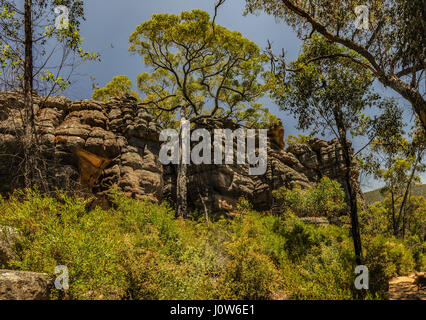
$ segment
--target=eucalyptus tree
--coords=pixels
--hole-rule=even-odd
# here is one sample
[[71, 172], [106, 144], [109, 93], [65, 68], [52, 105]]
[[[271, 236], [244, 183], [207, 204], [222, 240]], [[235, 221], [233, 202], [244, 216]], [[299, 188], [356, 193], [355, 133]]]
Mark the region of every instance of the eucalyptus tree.
[[404, 237], [407, 218], [407, 208], [409, 204], [411, 190], [414, 184], [422, 182], [418, 174], [426, 171], [426, 165], [423, 160], [426, 152], [426, 134], [417, 118], [410, 134], [405, 134], [404, 130], [405, 124], [402, 119], [403, 111], [393, 99], [386, 102], [384, 111], [375, 123], [372, 133], [373, 138], [368, 153], [363, 156], [361, 160], [363, 170], [378, 180], [384, 182], [384, 186], [381, 189], [381, 193], [389, 199], [388, 212], [393, 235], [397, 237]]
[[132, 90], [133, 84], [131, 80], [126, 76], [122, 75], [118, 75], [113, 77], [113, 79], [102, 88], [96, 88], [93, 93], [92, 97], [96, 100], [105, 102], [109, 100], [113, 97], [122, 97], [128, 95], [133, 97], [136, 99], [140, 99], [137, 92]]
[[70, 83], [70, 73], [75, 65], [76, 55], [80, 60], [98, 59], [98, 55], [87, 51], [82, 48], [83, 39], [81, 38], [79, 28], [81, 20], [84, 19], [83, 0], [26, 0], [22, 2], [11, 0], [0, 0], [0, 38], [1, 86], [6, 90], [22, 89], [24, 100], [24, 113], [22, 117], [23, 132], [21, 136], [24, 156], [22, 161], [25, 186], [29, 186], [32, 182], [32, 176], [41, 174], [42, 170], [37, 170], [37, 137], [33, 99], [34, 91], [43, 92], [47, 96], [65, 89]]
[[[129, 39], [131, 44], [129, 50], [142, 56], [144, 64], [152, 69], [151, 73], [140, 73], [137, 78], [137, 87], [142, 93], [142, 101], [139, 105], [146, 109], [160, 120], [164, 127], [176, 125], [176, 119], [184, 118], [193, 123], [206, 119], [214, 119], [220, 121], [230, 119], [245, 127], [256, 127], [276, 119], [258, 100], [272, 87], [270, 72], [265, 69], [268, 58], [255, 43], [245, 38], [240, 32], [231, 31], [220, 25], [217, 25], [207, 12], [198, 9], [178, 14], [154, 14], [151, 19], [137, 26]], [[179, 215], [184, 216], [186, 212], [186, 165], [179, 165], [177, 205]]]
[[[315, 33], [319, 33], [329, 40], [349, 50], [355, 51], [359, 56], [340, 54], [340, 56], [357, 64], [372, 73], [374, 77], [384, 85], [393, 89], [408, 101], [419, 118], [424, 129], [426, 126], [426, 103], [424, 97], [426, 85], [421, 82], [425, 79], [426, 59], [426, 8], [424, 0], [370, 0], [363, 6], [358, 0], [340, 1], [329, 0], [323, 1], [301, 0], [246, 0], [246, 12], [252, 13], [261, 10], [274, 16], [278, 19], [282, 19], [296, 31], [301, 39], [307, 39]], [[334, 56], [325, 55], [313, 57], [315, 59], [334, 59]], [[285, 60], [281, 59], [282, 69], [285, 69]], [[366, 23], [359, 24], [361, 20]]]
[[[356, 262], [360, 265], [362, 261], [362, 250], [358, 219], [357, 189], [355, 181], [355, 162], [351, 145], [348, 140], [351, 136], [366, 133], [360, 128], [365, 128], [364, 110], [369, 107], [373, 107], [379, 103], [380, 99], [371, 89], [373, 78], [370, 71], [351, 59], [347, 59], [341, 56], [350, 56], [354, 59], [362, 59], [356, 52], [343, 48], [319, 35], [315, 34], [303, 44], [301, 53], [297, 59], [289, 65], [286, 81], [278, 80], [280, 84], [273, 89], [276, 102], [283, 109], [292, 113], [298, 121], [299, 128], [305, 130], [312, 129], [312, 134], [325, 133], [334, 135], [340, 143], [345, 166], [344, 175], [345, 187], [350, 213], [352, 234], [356, 258]], [[313, 59], [319, 56], [334, 56], [334, 59]]]

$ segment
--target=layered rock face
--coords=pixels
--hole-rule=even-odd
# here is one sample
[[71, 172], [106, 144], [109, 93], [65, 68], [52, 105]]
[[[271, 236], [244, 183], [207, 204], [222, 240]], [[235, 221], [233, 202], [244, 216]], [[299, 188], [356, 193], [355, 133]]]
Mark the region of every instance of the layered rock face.
[[[69, 189], [90, 191], [100, 198], [104, 197], [111, 186], [116, 185], [129, 196], [139, 199], [146, 198], [156, 201], [167, 199], [174, 201], [176, 197], [176, 184], [177, 170], [176, 166], [163, 166], [158, 159], [161, 146], [159, 139], [160, 128], [145, 111], [138, 107], [134, 98], [111, 99], [107, 104], [89, 100], [71, 101], [63, 97], [53, 97], [46, 99], [35, 96], [35, 120], [39, 133], [40, 148], [43, 154], [43, 167], [51, 187], [57, 186]], [[341, 147], [337, 140], [325, 141], [315, 138], [306, 144], [296, 144], [289, 147], [284, 152], [284, 129], [282, 125], [276, 125], [268, 131], [268, 164], [266, 174], [259, 176], [249, 176], [248, 165], [190, 165], [188, 169], [188, 203], [191, 210], [214, 212], [232, 212], [241, 196], [253, 203], [257, 210], [267, 210], [274, 207], [272, 191], [283, 186], [291, 188], [296, 184], [306, 188], [316, 183], [324, 176], [337, 180], [343, 185], [345, 169]], [[18, 138], [22, 131], [22, 114], [23, 101], [16, 92], [1, 92], [0, 97], [0, 192], [8, 192], [19, 183], [19, 161], [22, 152]], [[238, 129], [233, 122], [205, 122], [198, 125], [211, 131], [218, 128]]]
[[[40, 149], [44, 159], [41, 165], [50, 186], [58, 186], [68, 189], [92, 191], [101, 197], [111, 185], [115, 184], [129, 196], [137, 198], [148, 198], [154, 201], [160, 201], [162, 196], [163, 169], [158, 157], [160, 146], [158, 141], [159, 129], [148, 114], [136, 106], [135, 100], [129, 99], [112, 99], [108, 104], [89, 100], [71, 101], [63, 97], [53, 97], [46, 99], [35, 96], [34, 100], [35, 104], [35, 122], [39, 133]], [[23, 100], [16, 92], [2, 92], [0, 96], [0, 191], [8, 191], [19, 183], [19, 161], [22, 154], [18, 137], [23, 132], [22, 119]]]
[[[188, 203], [192, 210], [227, 213], [234, 210], [240, 198], [244, 198], [250, 201], [257, 210], [273, 210], [278, 211], [282, 208], [275, 202], [271, 192], [282, 187], [292, 188], [296, 185], [307, 188], [319, 182], [323, 176], [327, 176], [345, 186], [344, 180], [345, 172], [344, 160], [341, 147], [337, 139], [326, 141], [316, 138], [312, 139], [306, 144], [295, 144], [290, 146], [284, 152], [284, 129], [281, 124], [268, 131], [268, 145], [267, 149], [268, 161], [267, 170], [264, 175], [256, 176], [250, 176], [248, 170], [250, 165], [214, 165], [190, 165], [188, 172]], [[176, 189], [177, 166], [170, 166], [165, 167], [165, 197], [175, 201]], [[215, 122], [201, 125], [211, 131], [215, 128], [236, 130], [236, 126], [232, 123]], [[234, 140], [234, 159], [236, 154], [237, 144]], [[353, 177], [355, 182], [358, 177]]]

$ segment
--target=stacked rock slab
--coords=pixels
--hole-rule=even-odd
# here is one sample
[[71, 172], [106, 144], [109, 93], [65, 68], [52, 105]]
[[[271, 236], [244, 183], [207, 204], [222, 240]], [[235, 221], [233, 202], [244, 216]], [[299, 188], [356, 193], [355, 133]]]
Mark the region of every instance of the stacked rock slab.
[[[280, 210], [280, 205], [275, 203], [272, 192], [282, 187], [293, 188], [296, 184], [305, 189], [319, 182], [324, 175], [336, 180], [344, 187], [345, 166], [341, 147], [337, 139], [328, 142], [317, 138], [312, 139], [306, 144], [296, 144], [289, 147], [284, 152], [284, 129], [281, 124], [268, 130], [268, 144], [267, 148], [268, 164], [266, 174], [258, 176], [250, 176], [248, 172], [248, 165], [214, 165], [190, 165], [188, 169], [188, 203], [191, 210], [206, 211], [217, 213], [225, 213], [234, 211], [240, 198], [244, 198], [253, 204], [256, 210], [273, 210]], [[177, 165], [170, 165], [165, 167], [165, 197], [175, 202]], [[218, 128], [234, 130], [238, 128], [233, 122], [214, 121], [200, 125], [210, 131]], [[234, 158], [236, 153], [236, 141], [234, 141]], [[357, 182], [357, 176], [353, 180]]]
[[[163, 166], [159, 160], [160, 143], [159, 138], [160, 129], [148, 113], [139, 107], [133, 97], [115, 98], [106, 103], [89, 100], [72, 101], [63, 97], [53, 97], [45, 98], [34, 95], [36, 121], [43, 158], [43, 165], [48, 181], [47, 185], [52, 188], [58, 186], [65, 189], [89, 191], [100, 198], [104, 197], [112, 185], [116, 185], [129, 196], [139, 199], [150, 199], [154, 201], [175, 200], [177, 170], [176, 166]], [[259, 210], [274, 209], [274, 200], [271, 192], [283, 186], [290, 188], [296, 185], [306, 188], [316, 183], [324, 176], [337, 180], [344, 186], [345, 169], [341, 147], [337, 140], [326, 141], [316, 138], [311, 140], [306, 144], [293, 144], [284, 151], [284, 129], [281, 123], [268, 130], [268, 165], [266, 174], [261, 176], [249, 176], [247, 165], [190, 165], [188, 169], [188, 203], [191, 210], [218, 212], [230, 212], [234, 210], [239, 199], [243, 197], [253, 203], [255, 208]], [[23, 130], [21, 121], [23, 106], [22, 96], [16, 92], [0, 92], [0, 193], [10, 192], [14, 187], [20, 186], [19, 163], [22, 153], [19, 137]], [[205, 121], [197, 125], [211, 131], [217, 128], [236, 130], [237, 126], [232, 121]]]
[[[90, 191], [101, 197], [114, 183], [129, 196], [137, 198], [147, 198], [157, 202], [161, 200], [163, 187], [162, 182], [163, 169], [158, 160], [160, 145], [158, 141], [159, 129], [148, 114], [138, 107], [133, 99], [113, 99], [107, 103], [103, 103], [90, 100], [72, 101], [63, 97], [50, 97], [46, 99], [35, 95], [35, 119], [43, 156], [43, 167], [50, 187], [59, 186], [66, 189]], [[17, 92], [1, 92], [0, 97], [0, 192], [7, 192], [19, 185], [19, 173], [17, 164], [22, 153], [18, 137], [22, 132], [23, 128], [21, 119], [23, 107], [23, 98]]]

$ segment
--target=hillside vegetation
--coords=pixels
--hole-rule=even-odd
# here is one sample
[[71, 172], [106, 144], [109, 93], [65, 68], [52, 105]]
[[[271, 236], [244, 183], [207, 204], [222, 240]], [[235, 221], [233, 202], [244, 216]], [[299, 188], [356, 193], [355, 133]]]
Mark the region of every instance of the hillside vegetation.
[[[375, 202], [379, 201], [383, 201], [385, 198], [380, 191], [381, 191], [381, 189], [377, 189], [372, 191], [366, 192], [364, 194], [364, 200], [365, 200], [367, 204], [372, 204]], [[422, 196], [426, 198], [426, 184], [422, 184], [424, 185], [419, 185], [412, 187], [412, 195], [415, 196]]]
[[[0, 224], [19, 230], [14, 248], [16, 258], [10, 263], [14, 269], [53, 273], [57, 265], [66, 265], [70, 273], [70, 288], [64, 292], [53, 292], [53, 298], [62, 299], [349, 299], [360, 298], [360, 291], [354, 289], [354, 259], [350, 233], [348, 227], [307, 225], [294, 215], [292, 208], [300, 208], [300, 190], [282, 192], [287, 208], [281, 216], [252, 211], [248, 202], [242, 198], [233, 218], [221, 218], [208, 222], [193, 215], [192, 219], [175, 218], [175, 213], [169, 205], [135, 200], [125, 197], [117, 191], [113, 192], [113, 207], [107, 210], [99, 208], [89, 209], [89, 201], [59, 193], [53, 197], [40, 195], [36, 190], [16, 191], [8, 200], [0, 199]], [[407, 274], [424, 266], [422, 242], [414, 238], [404, 241], [379, 233], [372, 220], [368, 234], [363, 235], [366, 263], [370, 270], [370, 289], [363, 299], [385, 298], [389, 279], [394, 276]], [[321, 187], [307, 193], [313, 199], [320, 199], [327, 210], [326, 191], [321, 197]], [[371, 223], [367, 213], [361, 217], [364, 224]]]

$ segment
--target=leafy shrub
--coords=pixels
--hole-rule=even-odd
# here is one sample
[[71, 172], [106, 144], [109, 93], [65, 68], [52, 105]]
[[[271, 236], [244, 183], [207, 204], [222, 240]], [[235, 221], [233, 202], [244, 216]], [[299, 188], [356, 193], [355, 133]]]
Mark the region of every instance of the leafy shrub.
[[[0, 224], [18, 229], [18, 238], [14, 248], [16, 259], [11, 263], [15, 269], [39, 272], [52, 273], [57, 265], [66, 265], [70, 273], [70, 288], [64, 296], [61, 292], [53, 292], [53, 298], [84, 299], [267, 299], [289, 297], [296, 299], [351, 299], [357, 296], [354, 290], [354, 260], [352, 242], [347, 229], [335, 226], [318, 227], [305, 224], [289, 210], [288, 215], [278, 217], [252, 211], [249, 205], [242, 204], [240, 211], [244, 213], [235, 219], [218, 218], [214, 221], [194, 221], [178, 219], [168, 205], [130, 199], [115, 191], [113, 195], [114, 207], [106, 211], [98, 207], [89, 211], [86, 200], [67, 196], [59, 193], [54, 197], [42, 196], [36, 190], [16, 191], [8, 200], [0, 199]], [[384, 297], [387, 282], [392, 276], [409, 272], [415, 266], [424, 266], [424, 242], [417, 235], [409, 238], [405, 242], [380, 236], [366, 238], [366, 257], [370, 272], [371, 286], [380, 297]]]
[[426, 243], [423, 238], [422, 238], [417, 235], [410, 236], [410, 237], [404, 241], [405, 244], [410, 250], [413, 254], [413, 257], [415, 265], [415, 269], [419, 271], [426, 271]]
[[388, 289], [388, 283], [391, 278], [397, 276], [405, 275], [414, 269], [414, 263], [411, 251], [405, 247], [402, 241], [395, 238], [389, 238], [379, 235], [366, 242], [366, 254], [365, 258], [370, 274], [370, 289], [374, 292], [386, 292]]
[[311, 136], [307, 136], [300, 134], [296, 135], [298, 136], [293, 135], [289, 135], [287, 139], [286, 138], [286, 143], [290, 146], [296, 144], [307, 144], [312, 138]]
[[275, 243], [281, 246], [280, 268], [283, 276], [286, 290], [296, 299], [350, 299], [354, 297], [353, 253], [352, 244], [347, 231], [336, 226], [317, 227], [305, 224], [298, 218], [294, 217], [281, 222], [280, 227], [275, 223], [274, 233], [279, 235], [280, 240]]
[[223, 292], [221, 296], [226, 299], [270, 299], [272, 295], [282, 289], [282, 281], [279, 271], [271, 259], [265, 254], [265, 250], [262, 244], [258, 240], [260, 230], [253, 219], [253, 216], [249, 216], [243, 223], [242, 229], [233, 237], [233, 239], [225, 244], [225, 248], [228, 258], [223, 274], [220, 280], [219, 290]]
[[340, 184], [336, 181], [334, 181], [325, 176], [320, 181], [317, 185], [303, 191], [300, 186], [296, 186], [292, 189], [288, 189], [283, 187], [278, 190], [274, 191], [274, 196], [281, 201], [283, 207], [290, 210], [300, 216], [322, 216], [331, 217], [342, 211], [345, 207], [345, 201], [344, 203], [345, 194]]
[[388, 221], [388, 217], [386, 211], [381, 202], [376, 202], [368, 207], [367, 209], [362, 211], [359, 213], [360, 229], [363, 234], [367, 236], [371, 236], [384, 235], [391, 236], [390, 228], [386, 222]]
[[18, 258], [11, 265], [18, 269], [40, 272], [53, 273], [57, 265], [64, 265], [68, 266], [71, 288], [68, 293], [69, 297], [86, 299], [99, 297], [103, 294], [104, 298], [116, 298], [123, 294], [123, 279], [118, 271], [118, 262], [116, 253], [120, 247], [114, 216], [111, 211], [104, 211], [97, 209], [87, 212], [85, 200], [74, 199], [59, 193], [57, 199], [40, 196], [37, 191], [31, 190], [24, 192], [16, 192], [7, 202], [3, 200], [0, 204], [0, 224], [9, 226], [20, 230], [15, 249]]

